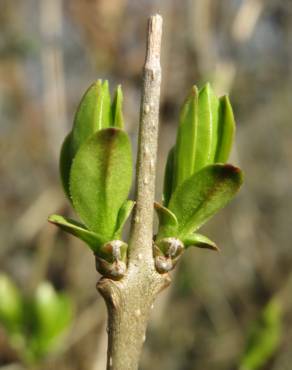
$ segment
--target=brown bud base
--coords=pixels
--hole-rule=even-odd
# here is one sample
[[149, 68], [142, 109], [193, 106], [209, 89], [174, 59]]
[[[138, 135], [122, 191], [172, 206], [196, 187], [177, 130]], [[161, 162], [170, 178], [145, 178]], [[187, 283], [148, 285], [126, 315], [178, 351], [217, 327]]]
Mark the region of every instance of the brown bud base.
[[159, 273], [163, 274], [173, 270], [184, 251], [184, 246], [182, 242], [178, 239], [173, 237], [168, 237], [170, 238], [165, 238], [158, 241], [153, 246], [153, 251], [156, 269]]
[[173, 261], [170, 259], [172, 258], [167, 258], [164, 256], [158, 256], [156, 257], [155, 258], [155, 266], [158, 273], [162, 274], [166, 273], [170, 271], [174, 268]]
[[105, 277], [115, 280], [120, 280], [125, 275], [127, 268], [126, 263], [120, 260], [117, 260], [111, 263], [100, 257], [95, 254], [96, 268], [96, 269], [99, 273]]

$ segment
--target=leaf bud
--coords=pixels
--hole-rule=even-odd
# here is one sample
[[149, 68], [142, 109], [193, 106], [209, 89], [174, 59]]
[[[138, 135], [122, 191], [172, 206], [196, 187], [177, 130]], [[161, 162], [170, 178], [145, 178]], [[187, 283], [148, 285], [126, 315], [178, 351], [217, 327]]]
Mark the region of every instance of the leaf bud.
[[173, 237], [164, 238], [155, 242], [153, 249], [154, 256], [155, 262], [155, 267], [159, 273], [165, 273], [173, 269], [180, 257], [184, 251], [184, 246], [181, 240]]
[[127, 268], [126, 264], [127, 256], [127, 251], [128, 245], [124, 242], [120, 240], [113, 240], [108, 242], [103, 245], [95, 256], [96, 262], [96, 268], [98, 272], [104, 276], [112, 279], [117, 280], [121, 279], [125, 274]]

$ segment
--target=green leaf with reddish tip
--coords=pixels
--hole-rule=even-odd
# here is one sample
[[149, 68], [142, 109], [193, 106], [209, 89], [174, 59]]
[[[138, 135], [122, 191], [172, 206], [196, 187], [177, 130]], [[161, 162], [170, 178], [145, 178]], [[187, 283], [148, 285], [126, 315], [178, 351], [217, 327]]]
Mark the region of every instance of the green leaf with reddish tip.
[[158, 233], [156, 238], [157, 240], [168, 237], [175, 237], [177, 233], [178, 225], [177, 219], [175, 215], [167, 208], [156, 202], [155, 201], [154, 206], [158, 216], [159, 222], [159, 228]]
[[196, 247], [218, 251], [219, 249], [215, 243], [205, 236], [197, 233], [193, 233], [188, 235], [182, 240], [184, 244], [185, 248], [192, 247]]
[[121, 207], [127, 198], [131, 186], [132, 170], [131, 147], [129, 138], [125, 132], [116, 128], [107, 128], [99, 131], [90, 137], [80, 148], [76, 155], [72, 164], [70, 176], [70, 192], [74, 207], [81, 219], [89, 229], [96, 232], [110, 241], [114, 233], [119, 211]]
[[194, 85], [184, 104], [180, 113], [179, 126], [178, 130], [174, 156], [174, 168], [175, 168], [173, 189], [180, 185], [187, 178], [192, 175], [194, 167], [195, 160], [196, 146], [196, 140], [198, 120], [198, 90]]
[[163, 191], [163, 206], [167, 206], [171, 196], [172, 192], [173, 183], [174, 171], [174, 153], [175, 147], [171, 148], [168, 154], [167, 160], [165, 168], [164, 178]]
[[112, 125], [113, 127], [122, 128], [120, 129], [124, 128], [124, 122], [122, 110], [123, 99], [123, 95], [121, 85], [118, 85], [116, 90], [114, 98], [111, 109], [112, 115]]
[[199, 91], [198, 106], [198, 116], [196, 133], [195, 142], [195, 161], [193, 171], [192, 173], [196, 172], [206, 165], [212, 163], [214, 158], [216, 148], [217, 140], [218, 111], [219, 105], [218, 99], [211, 88], [209, 82]]
[[135, 202], [131, 200], [126, 200], [121, 207], [118, 214], [117, 222], [115, 232], [113, 238], [114, 239], [121, 239], [121, 237], [124, 225], [130, 215], [135, 204]]
[[228, 159], [231, 149], [233, 141], [235, 130], [235, 124], [233, 112], [228, 96], [224, 96], [219, 99], [219, 115], [217, 135], [218, 135], [216, 152], [215, 157], [215, 163], [225, 163]]
[[73, 235], [85, 242], [89, 246], [93, 252], [97, 253], [99, 249], [106, 241], [106, 240], [96, 233], [89, 230], [82, 224], [76, 221], [69, 218], [58, 215], [51, 215], [48, 219], [49, 222], [57, 226], [68, 233]]
[[177, 238], [182, 239], [196, 230], [231, 200], [239, 189], [243, 180], [242, 172], [237, 168], [231, 165], [213, 164], [205, 167], [193, 175], [177, 188], [173, 194], [169, 203], [169, 209], [176, 215], [179, 225]]
[[71, 201], [69, 190], [69, 183], [70, 171], [72, 160], [73, 155], [72, 153], [71, 138], [72, 136], [70, 132], [66, 137], [62, 145], [62, 146], [60, 154], [59, 167], [61, 179], [64, 191], [70, 201]]

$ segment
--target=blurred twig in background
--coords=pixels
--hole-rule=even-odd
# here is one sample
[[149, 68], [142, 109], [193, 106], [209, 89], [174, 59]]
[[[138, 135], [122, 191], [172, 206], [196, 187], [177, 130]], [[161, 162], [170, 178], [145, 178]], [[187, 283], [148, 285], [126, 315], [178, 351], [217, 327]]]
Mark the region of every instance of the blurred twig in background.
[[38, 5], [40, 10], [40, 18], [41, 40], [42, 48], [41, 55], [42, 59], [43, 91], [43, 104], [45, 125], [47, 138], [50, 150], [54, 155], [57, 162], [59, 155], [59, 148], [66, 133], [67, 114], [65, 84], [64, 76], [63, 53], [61, 40], [62, 34], [63, 13], [62, 8], [62, 0], [41, 0]]

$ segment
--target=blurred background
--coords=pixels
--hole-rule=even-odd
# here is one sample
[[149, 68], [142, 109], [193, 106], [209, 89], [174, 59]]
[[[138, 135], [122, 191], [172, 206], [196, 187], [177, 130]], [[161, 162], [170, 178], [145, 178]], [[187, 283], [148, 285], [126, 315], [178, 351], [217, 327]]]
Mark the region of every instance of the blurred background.
[[291, 370], [292, 358], [292, 228], [292, 0], [70, 0], [0, 0], [0, 173], [1, 177], [0, 220], [0, 369], [16, 369], [105, 370], [106, 348], [106, 312], [104, 302], [94, 288], [98, 278], [90, 250], [77, 240], [66, 235], [47, 223], [47, 216], [52, 213], [70, 214], [70, 207], [63, 194], [58, 174], [58, 159], [60, 147], [64, 137], [71, 127], [76, 107], [85, 89], [97, 78], [109, 79], [112, 91], [118, 82], [123, 85], [126, 128], [136, 149], [142, 68], [145, 51], [145, 33], [147, 17], [157, 11], [164, 17], [162, 60], [163, 73], [161, 102], [157, 200], [161, 197], [163, 170], [168, 150], [174, 142], [180, 106], [192, 84], [201, 85], [210, 80], [218, 94], [230, 93], [237, 122], [236, 144], [230, 161], [241, 166], [245, 173], [245, 184], [237, 198], [204, 228], [204, 233], [221, 246], [221, 253], [192, 249], [186, 254], [173, 274], [173, 285], [161, 294], [154, 307], [140, 366], [142, 370], [156, 369], [181, 370], [233, 370], [238, 369]]

